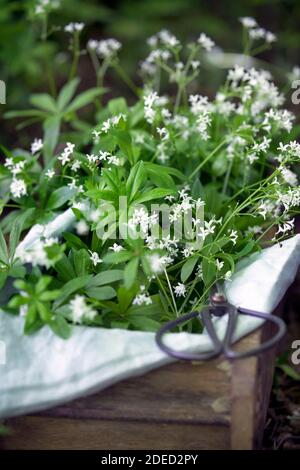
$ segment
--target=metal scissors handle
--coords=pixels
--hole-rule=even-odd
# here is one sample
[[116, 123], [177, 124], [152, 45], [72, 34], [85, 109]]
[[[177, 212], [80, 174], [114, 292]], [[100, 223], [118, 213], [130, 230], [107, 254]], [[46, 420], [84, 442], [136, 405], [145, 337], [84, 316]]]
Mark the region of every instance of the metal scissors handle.
[[[169, 322], [162, 326], [156, 335], [156, 342], [160, 349], [169, 355], [180, 360], [193, 361], [203, 361], [215, 358], [223, 354], [229, 360], [241, 359], [260, 354], [274, 347], [286, 333], [286, 325], [282, 319], [269, 314], [234, 306], [227, 301], [225, 295], [215, 291], [210, 298], [210, 305], [200, 312], [194, 311]], [[169, 332], [175, 327], [195, 318], [199, 318], [206, 329], [213, 345], [213, 350], [206, 353], [190, 353], [177, 351], [172, 349], [163, 342], [164, 335]], [[274, 336], [260, 345], [259, 347], [243, 352], [237, 352], [232, 349], [232, 345], [234, 341], [234, 335], [237, 321], [239, 314], [259, 318], [277, 325], [277, 330]], [[215, 316], [219, 317], [228, 314], [228, 321], [227, 326], [223, 340], [220, 340], [216, 332], [212, 317]]]

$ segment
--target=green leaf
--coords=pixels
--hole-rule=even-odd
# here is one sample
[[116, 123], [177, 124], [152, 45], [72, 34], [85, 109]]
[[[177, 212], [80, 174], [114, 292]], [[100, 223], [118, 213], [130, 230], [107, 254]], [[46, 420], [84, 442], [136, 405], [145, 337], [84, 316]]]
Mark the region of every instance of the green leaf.
[[183, 283], [189, 278], [193, 271], [195, 266], [197, 263], [199, 257], [197, 256], [199, 255], [194, 255], [190, 257], [189, 257], [185, 263], [183, 265], [181, 269], [181, 280]]
[[295, 370], [295, 369], [288, 364], [281, 364], [276, 367], [278, 367], [289, 377], [290, 377], [295, 380], [300, 381], [300, 373]]
[[63, 205], [72, 198], [72, 196], [76, 193], [76, 189], [72, 189], [67, 186], [62, 186], [56, 190], [52, 193], [51, 194], [47, 204], [47, 209], [50, 210], [56, 209], [62, 206]]
[[40, 317], [41, 319], [44, 323], [48, 323], [50, 321], [51, 317], [51, 312], [48, 306], [41, 302], [36, 302], [36, 306]]
[[124, 287], [120, 287], [117, 292], [117, 296], [119, 304], [120, 309], [120, 313], [125, 313], [132, 302], [136, 294], [136, 289], [131, 289], [129, 290]]
[[101, 301], [102, 300], [108, 300], [114, 298], [116, 295], [116, 291], [110, 286], [104, 286], [102, 287], [95, 287], [87, 288], [85, 292], [91, 298], [93, 298]]
[[10, 263], [9, 262], [9, 258], [8, 251], [6, 243], [2, 230], [0, 228], [0, 260], [6, 264]]
[[58, 142], [59, 134], [60, 130], [61, 120], [59, 116], [53, 116], [48, 118], [44, 122], [43, 126], [44, 132], [44, 142], [43, 153], [47, 163], [52, 157], [55, 148]]
[[109, 111], [113, 116], [121, 114], [127, 114], [128, 110], [128, 107], [126, 101], [123, 97], [118, 97], [120, 98], [115, 98], [110, 100], [108, 104], [108, 107]]
[[72, 264], [65, 254], [63, 254], [61, 258], [58, 262], [55, 263], [55, 269], [58, 273], [62, 279], [65, 282], [76, 277], [76, 274]]
[[85, 91], [76, 97], [66, 109], [65, 108], [64, 114], [70, 113], [76, 111], [81, 108], [93, 102], [96, 97], [104, 93], [107, 90], [104, 88], [92, 88], [86, 91]]
[[9, 245], [10, 257], [13, 258], [17, 246], [19, 242], [20, 236], [24, 225], [26, 221], [34, 211], [34, 210], [35, 209], [31, 208], [26, 210], [17, 217], [13, 223], [10, 234], [9, 243]]
[[73, 262], [75, 270], [77, 276], [84, 276], [87, 272], [88, 268], [91, 264], [90, 257], [86, 249], [79, 249], [81, 250], [73, 251]]
[[0, 291], [3, 288], [5, 284], [8, 277], [8, 271], [6, 270], [0, 272]]
[[138, 316], [131, 316], [130, 318], [130, 322], [136, 329], [144, 331], [149, 331], [156, 332], [162, 326], [159, 322], [154, 320], [150, 318], [145, 317], [141, 315], [136, 315]]
[[72, 331], [71, 327], [68, 323], [63, 316], [58, 314], [54, 318], [50, 320], [49, 325], [53, 332], [57, 335], [63, 339], [68, 339], [71, 335]]
[[210, 286], [215, 277], [216, 271], [216, 269], [215, 260], [205, 259], [203, 259], [202, 264], [203, 280], [206, 287]]
[[31, 304], [29, 307], [28, 311], [25, 318], [24, 332], [27, 336], [28, 335], [33, 333], [43, 326], [43, 322], [37, 318], [37, 311], [35, 305]]
[[58, 298], [61, 293], [61, 291], [57, 289], [55, 290], [48, 291], [42, 292], [39, 296], [39, 300], [45, 302], [52, 301]]
[[74, 95], [79, 83], [79, 79], [78, 78], [74, 78], [74, 79], [68, 82], [61, 90], [58, 96], [57, 103], [57, 104], [59, 111], [63, 111], [66, 106], [70, 101]]
[[135, 281], [136, 280], [138, 267], [139, 262], [139, 258], [135, 257], [127, 264], [124, 270], [124, 283], [126, 288], [129, 289], [131, 288]]
[[52, 280], [52, 277], [50, 276], [42, 276], [38, 281], [35, 287], [35, 291], [38, 293], [40, 293], [47, 289], [48, 286]]
[[135, 200], [134, 202], [138, 204], [141, 203], [146, 202], [151, 200], [163, 198], [168, 195], [175, 194], [175, 191], [171, 189], [159, 188], [155, 188], [146, 192], [136, 199]]
[[68, 232], [63, 232], [62, 237], [67, 241], [68, 245], [72, 248], [79, 249], [84, 248], [88, 251], [88, 247], [79, 237], [72, 233]]
[[55, 302], [54, 301], [53, 308], [55, 309], [61, 305], [74, 293], [84, 288], [88, 283], [92, 276], [90, 275], [84, 275], [86, 276], [79, 277], [71, 280], [65, 284], [61, 290], [61, 294]]
[[126, 190], [129, 197], [129, 200], [132, 201], [135, 196], [140, 188], [143, 184], [146, 178], [146, 174], [143, 161], [140, 161], [134, 165], [131, 170], [128, 179], [126, 183]]
[[252, 251], [255, 245], [256, 244], [254, 240], [250, 240], [243, 248], [242, 250], [237, 253], [233, 255], [232, 254], [233, 259], [238, 259], [247, 255]]
[[123, 250], [119, 252], [108, 253], [108, 254], [104, 256], [103, 261], [106, 263], [118, 264], [119, 263], [128, 261], [132, 256], [132, 253], [126, 250]]
[[8, 119], [12, 119], [22, 117], [27, 117], [45, 118], [47, 115], [48, 114], [42, 111], [30, 109], [31, 110], [20, 110], [10, 111], [6, 112], [4, 116]]
[[56, 104], [54, 100], [50, 95], [45, 93], [40, 93], [42, 94], [32, 94], [29, 99], [30, 102], [35, 106], [45, 111], [47, 111], [51, 113], [55, 113], [57, 112], [57, 108]]
[[87, 285], [87, 288], [98, 287], [107, 284], [122, 280], [124, 274], [123, 270], [108, 270], [100, 273], [96, 275], [91, 279]]
[[132, 140], [130, 135], [128, 131], [117, 129], [112, 129], [111, 133], [115, 138], [118, 146], [119, 146], [121, 150], [127, 158], [132, 165], [134, 161], [134, 157], [132, 149]]

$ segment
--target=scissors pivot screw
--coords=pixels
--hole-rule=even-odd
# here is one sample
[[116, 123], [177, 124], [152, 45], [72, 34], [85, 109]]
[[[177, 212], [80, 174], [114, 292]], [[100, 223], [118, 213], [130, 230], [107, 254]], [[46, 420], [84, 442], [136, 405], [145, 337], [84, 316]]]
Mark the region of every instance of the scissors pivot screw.
[[215, 292], [211, 297], [211, 302], [214, 304], [224, 304], [226, 302], [226, 298], [225, 298], [224, 294], [223, 294], [219, 292]]

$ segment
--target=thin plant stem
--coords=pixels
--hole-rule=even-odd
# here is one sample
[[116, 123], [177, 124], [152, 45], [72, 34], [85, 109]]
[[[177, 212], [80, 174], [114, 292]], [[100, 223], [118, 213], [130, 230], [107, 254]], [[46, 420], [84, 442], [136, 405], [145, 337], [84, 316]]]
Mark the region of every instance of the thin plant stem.
[[221, 148], [227, 143], [228, 138], [225, 138], [205, 159], [201, 162], [189, 176], [188, 179], [192, 179], [200, 170]]
[[75, 31], [73, 38], [73, 59], [69, 75], [69, 81], [73, 79], [75, 76], [77, 72], [78, 65], [80, 53], [79, 33], [80, 32]]
[[177, 318], [178, 316], [178, 314], [176, 302], [174, 296], [168, 275], [166, 269], [164, 269], [164, 273], [166, 278], [170, 293], [174, 307]]
[[233, 158], [231, 158], [227, 169], [224, 181], [222, 192], [222, 194], [226, 195], [229, 179], [231, 173], [233, 162]]

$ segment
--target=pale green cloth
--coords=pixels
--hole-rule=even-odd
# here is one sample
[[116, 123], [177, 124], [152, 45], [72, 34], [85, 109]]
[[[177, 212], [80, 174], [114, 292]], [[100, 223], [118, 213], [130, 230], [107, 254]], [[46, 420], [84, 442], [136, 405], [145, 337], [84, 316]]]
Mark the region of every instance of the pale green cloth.
[[[0, 364], [0, 417], [7, 417], [45, 409], [81, 396], [98, 391], [125, 378], [143, 374], [150, 370], [174, 361], [157, 348], [154, 333], [125, 331], [118, 329], [93, 328], [76, 326], [70, 339], [65, 341], [57, 337], [46, 327], [31, 337], [23, 336], [23, 318], [0, 313], [0, 339], [6, 343], [6, 364]], [[226, 293], [230, 302], [236, 305], [269, 313], [272, 312], [293, 280], [300, 262], [300, 234], [280, 244], [264, 250], [260, 254], [251, 256], [239, 263], [237, 272], [226, 286]], [[193, 350], [204, 351], [210, 349], [210, 341], [206, 334], [196, 335], [185, 333], [169, 334], [167, 342], [178, 350]], [[256, 319], [240, 316], [236, 335], [237, 339], [256, 328], [260, 322]], [[226, 326], [226, 316], [215, 321], [221, 336]]]

